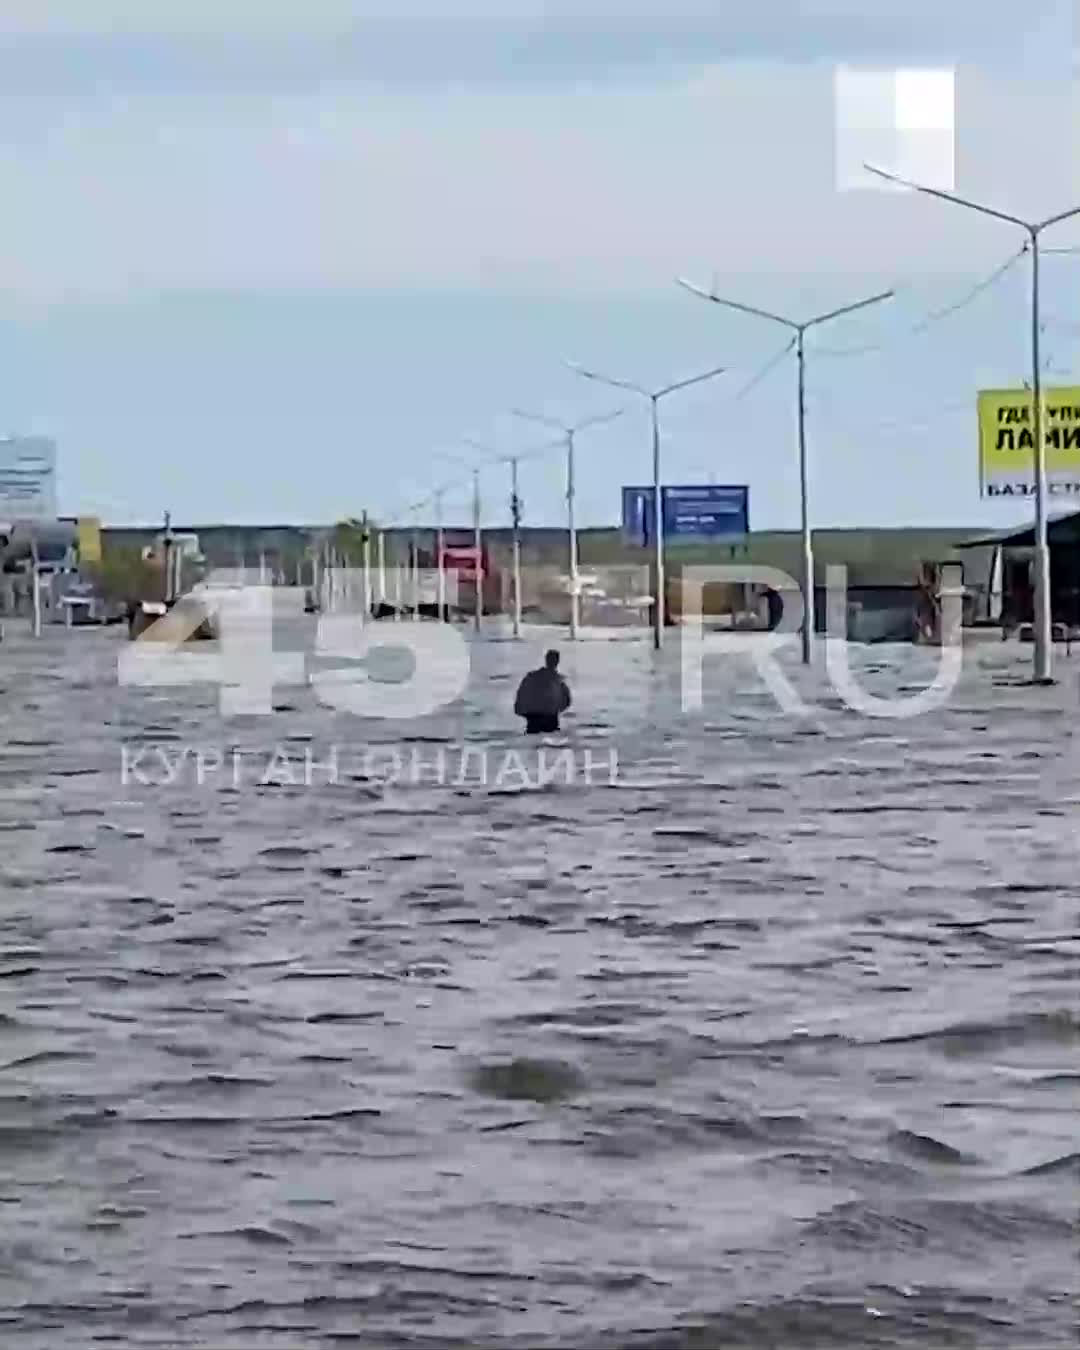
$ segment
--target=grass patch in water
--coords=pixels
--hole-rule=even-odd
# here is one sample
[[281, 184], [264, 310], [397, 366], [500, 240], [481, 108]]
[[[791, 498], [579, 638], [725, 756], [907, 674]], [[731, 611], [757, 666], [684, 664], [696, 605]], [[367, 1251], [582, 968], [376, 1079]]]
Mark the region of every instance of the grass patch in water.
[[507, 1062], [482, 1065], [473, 1070], [470, 1076], [470, 1083], [473, 1089], [481, 1094], [507, 1100], [525, 1100], [546, 1103], [564, 1100], [584, 1091], [585, 1082], [582, 1076], [573, 1066], [561, 1061], [525, 1058], [516, 1058]]

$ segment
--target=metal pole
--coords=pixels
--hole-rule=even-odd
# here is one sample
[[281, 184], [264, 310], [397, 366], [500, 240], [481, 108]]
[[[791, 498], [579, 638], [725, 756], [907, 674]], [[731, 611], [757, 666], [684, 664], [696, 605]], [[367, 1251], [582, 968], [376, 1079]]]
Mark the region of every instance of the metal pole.
[[1043, 430], [1040, 341], [1040, 288], [1038, 231], [1032, 227], [1030, 233], [1032, 252], [1032, 387], [1036, 517], [1036, 541], [1034, 615], [1034, 678], [1036, 683], [1052, 683], [1052, 625], [1050, 587], [1050, 558], [1048, 545], [1046, 460]]
[[440, 489], [435, 495], [436, 525], [437, 600], [439, 622], [444, 621], [446, 600], [445, 589], [443, 514], [443, 493]]
[[664, 538], [659, 417], [658, 413], [659, 395], [654, 394], [650, 396], [652, 416], [655, 565], [654, 618], [654, 650], [660, 651], [663, 644], [663, 630], [666, 607], [664, 564]]
[[812, 536], [809, 522], [807, 454], [805, 431], [805, 393], [804, 328], [799, 327], [797, 337], [798, 400], [798, 432], [801, 520], [802, 566], [802, 597], [804, 609], [802, 631], [802, 662], [807, 665], [811, 664], [814, 627], [814, 582]]
[[372, 591], [370, 533], [365, 522], [362, 544], [362, 575], [363, 599], [365, 622], [371, 618], [373, 606]]
[[479, 470], [473, 470], [474, 485], [473, 502], [475, 566], [475, 582], [474, 621], [475, 629], [478, 635], [482, 625], [483, 601], [482, 553], [481, 512], [479, 478]]
[[518, 488], [518, 460], [515, 456], [511, 461], [513, 544], [513, 634], [516, 639], [521, 636], [521, 618], [522, 608], [520, 530], [520, 502]]
[[172, 588], [173, 584], [173, 558], [171, 546], [171, 515], [167, 510], [164, 515], [162, 538], [162, 565], [163, 601], [167, 606], [173, 598]]
[[580, 585], [578, 561], [578, 545], [575, 520], [575, 503], [576, 489], [575, 476], [574, 431], [567, 432], [567, 506], [569, 557], [570, 603], [570, 638], [577, 640], [580, 622]]
[[392, 558], [391, 573], [393, 580], [393, 621], [400, 621], [404, 590], [402, 578], [402, 568], [400, 564], [399, 551], [396, 537], [392, 551]]
[[33, 541], [31, 553], [32, 607], [33, 637], [40, 637], [42, 632], [42, 617], [41, 608], [39, 558], [36, 539]]
[[387, 595], [386, 580], [385, 536], [384, 531], [380, 529], [377, 536], [377, 592], [380, 605], [385, 604]]
[[418, 620], [420, 616], [419, 607], [420, 603], [418, 558], [419, 538], [414, 517], [414, 525], [412, 530], [410, 547], [411, 555], [411, 586], [413, 619]]

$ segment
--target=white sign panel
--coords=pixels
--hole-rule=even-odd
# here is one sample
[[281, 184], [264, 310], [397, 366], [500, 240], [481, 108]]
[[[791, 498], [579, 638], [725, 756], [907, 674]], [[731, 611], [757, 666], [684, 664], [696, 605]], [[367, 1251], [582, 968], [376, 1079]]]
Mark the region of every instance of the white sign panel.
[[55, 520], [57, 516], [56, 471], [56, 447], [53, 441], [40, 437], [0, 438], [0, 521], [11, 523], [23, 520]]

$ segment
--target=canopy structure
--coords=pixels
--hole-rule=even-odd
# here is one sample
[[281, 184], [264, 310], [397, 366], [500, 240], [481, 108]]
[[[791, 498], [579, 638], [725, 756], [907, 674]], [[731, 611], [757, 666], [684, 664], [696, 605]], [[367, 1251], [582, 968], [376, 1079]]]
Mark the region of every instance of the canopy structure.
[[[956, 548], [963, 549], [992, 546], [1003, 548], [1033, 548], [1035, 544], [1035, 527], [1032, 523], [1000, 530], [957, 543]], [[1052, 517], [1047, 521], [1047, 539], [1049, 545], [1069, 545], [1080, 544], [1080, 511], [1072, 511]]]

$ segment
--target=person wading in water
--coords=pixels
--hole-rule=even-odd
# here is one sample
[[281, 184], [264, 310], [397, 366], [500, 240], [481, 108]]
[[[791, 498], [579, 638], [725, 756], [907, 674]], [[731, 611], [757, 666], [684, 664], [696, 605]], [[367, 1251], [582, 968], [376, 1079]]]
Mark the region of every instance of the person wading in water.
[[559, 716], [571, 706], [571, 694], [567, 683], [558, 670], [560, 655], [557, 650], [550, 650], [546, 653], [544, 666], [526, 673], [519, 686], [514, 705], [514, 714], [525, 719], [525, 733], [529, 735], [558, 733], [560, 727]]

